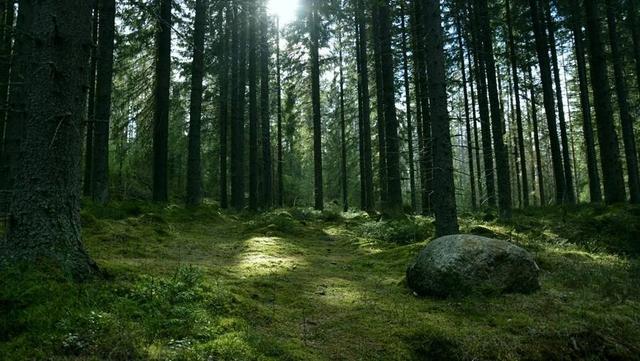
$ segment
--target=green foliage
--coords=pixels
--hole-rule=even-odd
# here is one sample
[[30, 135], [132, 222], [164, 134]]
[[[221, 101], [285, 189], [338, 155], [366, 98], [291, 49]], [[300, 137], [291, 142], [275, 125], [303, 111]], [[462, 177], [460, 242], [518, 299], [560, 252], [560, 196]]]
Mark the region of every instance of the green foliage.
[[411, 217], [406, 219], [396, 220], [369, 221], [357, 226], [355, 230], [360, 237], [379, 240], [385, 242], [389, 242], [404, 245], [423, 241], [433, 234], [434, 228], [432, 220], [422, 217]]
[[432, 219], [419, 217], [396, 221], [373, 222], [365, 213], [342, 213], [337, 221], [310, 209], [276, 210], [259, 216], [222, 214], [214, 204], [195, 209], [138, 204], [125, 211], [87, 205], [83, 211], [84, 235], [88, 250], [108, 276], [78, 284], [68, 281], [61, 272], [47, 265], [29, 265], [2, 271], [0, 278], [0, 356], [9, 360], [37, 359], [128, 360], [316, 360], [336, 359], [399, 360], [500, 360], [637, 359], [640, 334], [637, 323], [640, 294], [640, 262], [634, 255], [624, 256], [618, 249], [632, 237], [615, 228], [623, 224], [633, 233], [639, 222], [633, 207], [526, 210], [516, 212], [512, 223], [504, 224], [471, 215], [460, 219], [463, 230], [510, 240], [532, 251], [542, 271], [540, 291], [530, 295], [480, 296], [451, 300], [416, 298], [407, 290], [404, 280], [405, 269], [433, 233]]

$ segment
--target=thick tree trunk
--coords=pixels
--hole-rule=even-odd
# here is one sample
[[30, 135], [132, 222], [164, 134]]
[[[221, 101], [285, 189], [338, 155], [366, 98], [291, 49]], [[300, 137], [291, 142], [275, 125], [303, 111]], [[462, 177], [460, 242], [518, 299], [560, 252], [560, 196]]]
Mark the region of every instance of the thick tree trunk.
[[[25, 99], [24, 117], [27, 130], [11, 210], [11, 218], [6, 239], [0, 239], [0, 263], [28, 262], [41, 264], [43, 260], [50, 261], [61, 267], [67, 274], [82, 280], [97, 272], [97, 267], [84, 250], [81, 240], [80, 223], [80, 172], [82, 137], [79, 131], [86, 116], [86, 90], [88, 86], [89, 60], [91, 45], [91, 6], [86, 0], [42, 0], [28, 4], [26, 18], [30, 19], [23, 28], [25, 38], [20, 50], [30, 55], [23, 65], [27, 78], [21, 93]], [[42, 63], [51, 65], [43, 68]]]
[[202, 189], [201, 144], [201, 130], [204, 66], [204, 46], [208, 4], [206, 0], [196, 0], [195, 9], [194, 34], [194, 51], [192, 63], [191, 95], [190, 104], [190, 118], [188, 140], [188, 158], [187, 177], [186, 204], [189, 206], [198, 206], [202, 201]]
[[549, 134], [551, 149], [552, 162], [556, 191], [556, 204], [562, 204], [565, 202], [566, 188], [563, 163], [557, 129], [555, 103], [549, 55], [548, 39], [544, 28], [540, 11], [540, 2], [537, 0], [529, 0], [532, 17], [537, 55], [540, 66], [540, 70], [543, 88], [543, 96]]
[[385, 94], [382, 64], [382, 59], [380, 11], [378, 1], [372, 2], [371, 16], [372, 30], [372, 39], [374, 54], [374, 63], [376, 90], [376, 125], [378, 136], [378, 173], [380, 189], [380, 199], [383, 209], [387, 201], [388, 195], [387, 156], [386, 152], [387, 148], [385, 116]]
[[517, 131], [517, 147], [519, 155], [519, 164], [522, 176], [522, 198], [524, 207], [529, 207], [529, 180], [527, 174], [524, 134], [520, 93], [520, 79], [518, 74], [517, 53], [513, 29], [513, 24], [511, 6], [509, 1], [507, 0], [506, 6], [507, 8], [507, 16], [509, 43], [509, 54], [511, 66], [513, 83], [513, 88], [515, 100], [516, 123]]
[[260, 63], [261, 85], [261, 111], [262, 151], [262, 204], [263, 208], [270, 208], [273, 204], [273, 176], [271, 146], [270, 101], [270, 82], [269, 66], [270, 58], [268, 38], [269, 34], [268, 21], [266, 10], [263, 3], [261, 8], [260, 17]]
[[153, 142], [153, 198], [154, 202], [168, 202], [168, 131], [170, 100], [171, 70], [171, 18], [172, 0], [159, 0], [160, 10], [157, 24], [156, 45], [156, 63], [154, 105]]
[[311, 43], [310, 43], [312, 103], [313, 123], [313, 138], [314, 160], [314, 187], [315, 209], [319, 210], [323, 210], [324, 206], [323, 185], [322, 148], [322, 125], [321, 114], [320, 81], [319, 48], [320, 16], [318, 10], [318, 0], [311, 0], [311, 12], [309, 22]]
[[546, 19], [551, 57], [551, 62], [552, 66], [558, 112], [558, 117], [560, 128], [560, 136], [562, 147], [562, 154], [564, 174], [565, 184], [565, 189], [564, 202], [570, 204], [576, 204], [576, 199], [570, 153], [570, 146], [568, 138], [564, 107], [564, 99], [562, 90], [558, 59], [555, 36], [555, 24], [551, 13], [550, 0], [542, 0], [544, 3], [544, 8]]
[[612, 54], [615, 83], [615, 87], [620, 115], [628, 176], [628, 181], [630, 193], [630, 201], [635, 204], [640, 203], [640, 175], [638, 171], [638, 162], [633, 120], [629, 107], [628, 94], [624, 71], [624, 64], [619, 43], [619, 37], [617, 27], [616, 10], [612, 0], [606, 0], [607, 15], [610, 44]]
[[605, 200], [609, 204], [613, 203], [624, 202], [626, 199], [624, 182], [618, 140], [613, 119], [613, 113], [605, 53], [601, 35], [601, 31], [599, 3], [594, 0], [584, 0], [587, 23], [587, 34], [589, 45], [589, 55], [592, 85], [594, 96], [594, 102], [600, 150], [600, 156], [602, 168]]
[[581, 21], [581, 9], [579, 8], [577, 0], [572, 0], [573, 17], [572, 24], [575, 46], [575, 52], [578, 71], [580, 98], [583, 122], [583, 135], [584, 135], [587, 160], [587, 166], [589, 181], [590, 199], [592, 203], [598, 203], [602, 201], [602, 195], [600, 179], [597, 163], [597, 156], [592, 121], [591, 104], [588, 86], [587, 70], [585, 57], [584, 40]]
[[434, 185], [434, 208], [436, 220], [436, 236], [441, 236], [459, 233], [458, 225], [453, 171], [453, 162], [449, 115], [447, 105], [446, 77], [443, 29], [440, 25], [442, 21], [439, 0], [428, 0], [424, 2], [426, 23], [430, 24], [427, 31], [427, 38], [431, 40], [426, 45], [426, 52], [428, 61], [430, 94], [432, 114], [432, 124], [434, 144], [434, 178], [438, 180]]
[[93, 174], [94, 170], [93, 163], [94, 133], [95, 123], [96, 77], [98, 58], [98, 54], [99, 8], [96, 6], [93, 11], [92, 24], [92, 39], [91, 60], [89, 74], [88, 109], [88, 115], [85, 130], [86, 134], [85, 138], [84, 159], [83, 196], [92, 197], [93, 193]]
[[106, 204], [109, 199], [108, 187], [109, 183], [109, 130], [111, 111], [112, 82], [114, 58], [113, 54], [114, 48], [115, 24], [115, 0], [100, 0], [98, 61], [96, 87], [96, 102], [93, 147], [93, 178], [92, 195], [95, 202], [99, 204]]

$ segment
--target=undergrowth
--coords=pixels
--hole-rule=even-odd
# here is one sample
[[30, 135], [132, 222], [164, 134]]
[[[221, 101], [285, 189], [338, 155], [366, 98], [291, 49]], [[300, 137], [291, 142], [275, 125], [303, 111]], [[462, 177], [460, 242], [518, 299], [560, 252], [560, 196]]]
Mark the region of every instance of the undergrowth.
[[408, 217], [402, 220], [374, 220], [365, 213], [298, 209], [276, 210], [258, 215], [221, 212], [214, 204], [192, 209], [123, 201], [106, 208], [87, 203], [82, 210], [83, 232], [87, 249], [107, 276], [82, 283], [69, 282], [55, 267], [26, 265], [0, 272], [0, 360], [515, 360], [629, 360], [640, 359], [640, 316], [639, 208], [628, 206], [529, 209], [515, 212], [512, 222], [503, 223], [484, 213], [466, 215], [460, 218], [461, 231], [509, 240], [533, 252], [541, 269], [541, 290], [533, 295], [480, 296], [440, 300], [414, 297], [404, 284], [405, 267], [433, 236], [433, 219], [425, 217]]

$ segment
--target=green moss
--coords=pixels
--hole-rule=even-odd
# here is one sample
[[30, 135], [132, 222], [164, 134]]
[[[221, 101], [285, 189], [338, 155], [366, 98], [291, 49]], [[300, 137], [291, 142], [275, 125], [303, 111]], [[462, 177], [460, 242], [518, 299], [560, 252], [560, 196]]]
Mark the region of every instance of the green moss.
[[532, 295], [478, 296], [454, 300], [416, 299], [404, 285], [405, 268], [433, 234], [432, 219], [417, 217], [401, 221], [374, 222], [364, 213], [317, 212], [306, 209], [277, 210], [263, 215], [225, 214], [212, 204], [193, 209], [137, 203], [119, 203], [107, 208], [87, 204], [82, 213], [86, 248], [109, 277], [79, 284], [67, 281], [62, 273], [43, 264], [35, 270], [31, 264], [0, 273], [0, 355], [8, 359], [229, 360], [395, 360], [450, 359], [475, 360], [637, 359], [640, 332], [637, 315], [640, 308], [640, 262], [632, 249], [639, 221], [636, 207], [580, 207], [573, 209], [552, 208], [517, 211], [512, 222], [500, 223], [490, 216], [470, 214], [461, 218], [461, 229], [510, 240], [534, 252], [542, 271], [542, 290]]

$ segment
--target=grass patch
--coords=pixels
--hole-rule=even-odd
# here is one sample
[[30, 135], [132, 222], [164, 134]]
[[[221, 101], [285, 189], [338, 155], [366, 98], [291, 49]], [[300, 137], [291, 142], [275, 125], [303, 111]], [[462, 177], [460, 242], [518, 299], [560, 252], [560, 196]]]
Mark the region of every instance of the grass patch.
[[461, 299], [418, 299], [404, 286], [404, 270], [433, 234], [432, 219], [417, 217], [399, 221], [374, 222], [364, 213], [317, 212], [306, 209], [277, 210], [262, 215], [226, 214], [213, 205], [193, 209], [124, 202], [110, 207], [85, 206], [82, 213], [85, 242], [90, 253], [110, 277], [79, 284], [70, 282], [54, 269], [26, 267], [4, 270], [0, 276], [0, 355], [6, 359], [99, 360], [506, 360], [637, 359], [640, 352], [640, 265], [633, 241], [639, 222], [636, 207], [558, 209], [554, 208], [517, 211], [512, 222], [502, 223], [484, 214], [463, 216], [460, 227], [467, 232], [508, 239], [534, 252], [542, 271], [542, 290], [532, 295], [478, 296]]

